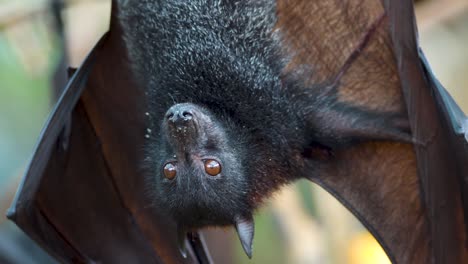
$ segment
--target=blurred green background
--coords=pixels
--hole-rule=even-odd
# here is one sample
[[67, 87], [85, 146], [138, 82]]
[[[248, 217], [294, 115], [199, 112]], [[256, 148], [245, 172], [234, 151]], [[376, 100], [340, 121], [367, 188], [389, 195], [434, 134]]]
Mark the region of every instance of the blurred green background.
[[[25, 164], [25, 158], [31, 154], [31, 149], [35, 142], [38, 134], [50, 107], [48, 77], [54, 61], [54, 54], [49, 40], [44, 35], [45, 28], [39, 26], [30, 30], [29, 35], [41, 46], [27, 47], [27, 52], [39, 52], [42, 58], [25, 58], [28, 54], [23, 54], [21, 48], [17, 44], [18, 40], [9, 29], [4, 28], [0, 34], [0, 78], [1, 82], [0, 97], [0, 169], [1, 181], [0, 190], [4, 191], [7, 181], [13, 177], [20, 174], [22, 168]], [[37, 68], [32, 65], [35, 69], [25, 66], [25, 59], [30, 60], [48, 58], [49, 59]], [[41, 43], [49, 43], [49, 45], [41, 45]], [[27, 39], [29, 45], [35, 43], [30, 43]]]
[[[61, 55], [57, 36], [51, 26], [51, 14], [44, 7], [47, 1], [43, 0], [0, 0], [0, 214], [4, 215], [36, 142], [42, 127], [54, 104], [51, 87], [51, 76]], [[306, 182], [300, 182], [276, 195], [266, 208], [262, 209], [256, 218], [255, 254], [252, 263], [389, 263], [381, 249], [356, 219], [333, 198], [322, 190]], [[416, 11], [420, 32], [421, 44], [437, 76], [467, 112], [468, 82], [468, 0], [427, 0], [417, 2]], [[63, 14], [66, 24], [66, 46], [69, 53], [71, 65], [76, 67], [108, 26], [109, 0], [76, 0]], [[243, 263], [247, 261], [234, 235], [235, 263]], [[0, 223], [6, 222], [2, 215]], [[313, 203], [320, 198], [321, 203]]]

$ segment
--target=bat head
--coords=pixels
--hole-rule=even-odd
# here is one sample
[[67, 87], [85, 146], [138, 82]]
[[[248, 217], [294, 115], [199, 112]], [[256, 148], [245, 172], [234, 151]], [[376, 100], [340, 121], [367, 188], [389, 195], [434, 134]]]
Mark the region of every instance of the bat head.
[[183, 221], [182, 225], [187, 225], [194, 228], [209, 225], [224, 225], [233, 224], [235, 217], [249, 212], [246, 194], [248, 183], [248, 176], [243, 169], [242, 140], [239, 135], [231, 134], [230, 123], [224, 122], [206, 108], [190, 103], [183, 103], [174, 105], [168, 109], [162, 121], [160, 134], [160, 138], [154, 151], [153, 164], [157, 168], [152, 171], [156, 182], [155, 187], [158, 202], [162, 203], [176, 219]]
[[[253, 224], [252, 214], [254, 210], [268, 194], [292, 178], [296, 171], [292, 169], [290, 146], [287, 142], [278, 138], [264, 122], [268, 122], [266, 118], [255, 118], [255, 112], [246, 113], [247, 107], [235, 115], [231, 115], [220, 108], [200, 103], [176, 103], [168, 108], [164, 115], [160, 115], [159, 136], [149, 145], [150, 151], [149, 160], [150, 164], [149, 177], [153, 184], [149, 185], [154, 196], [153, 200], [163, 209], [167, 210], [182, 231], [210, 226], [235, 225], [243, 247], [248, 256], [252, 254]], [[278, 113], [265, 115], [283, 117], [285, 116]], [[180, 244], [183, 249], [183, 240]]]

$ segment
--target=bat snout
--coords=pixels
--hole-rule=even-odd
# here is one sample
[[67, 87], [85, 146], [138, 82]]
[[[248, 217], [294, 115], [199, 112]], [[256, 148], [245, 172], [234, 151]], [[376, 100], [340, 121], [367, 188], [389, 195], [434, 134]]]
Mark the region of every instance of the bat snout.
[[166, 132], [170, 139], [171, 144], [176, 148], [185, 150], [191, 146], [197, 145], [200, 140], [200, 130], [202, 131], [206, 128], [205, 121], [206, 117], [203, 113], [199, 106], [188, 103], [184, 103], [180, 104], [176, 104], [169, 108], [165, 115], [164, 122], [166, 125]]
[[196, 111], [194, 107], [190, 105], [186, 104], [178, 104], [173, 106], [167, 111], [167, 112], [165, 116], [167, 121], [170, 125], [174, 125], [178, 127], [182, 127], [186, 126], [192, 122], [194, 121], [194, 112]]

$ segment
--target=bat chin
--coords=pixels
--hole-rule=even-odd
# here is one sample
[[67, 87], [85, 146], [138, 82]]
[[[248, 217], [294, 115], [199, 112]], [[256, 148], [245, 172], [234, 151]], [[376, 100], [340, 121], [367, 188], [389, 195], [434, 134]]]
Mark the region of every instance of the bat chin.
[[[251, 259], [252, 257], [253, 250], [254, 226], [254, 221], [252, 216], [245, 217], [237, 216], [234, 220], [233, 224], [235, 228], [244, 251], [247, 256]], [[182, 225], [178, 225], [178, 246], [181, 254], [185, 259], [187, 256], [187, 250], [185, 242], [186, 237], [195, 237], [192, 233], [193, 230]]]

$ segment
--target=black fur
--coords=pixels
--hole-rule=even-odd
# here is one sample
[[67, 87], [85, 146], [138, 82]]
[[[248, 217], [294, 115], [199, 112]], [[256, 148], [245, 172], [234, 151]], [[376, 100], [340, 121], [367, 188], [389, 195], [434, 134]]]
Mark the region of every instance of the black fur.
[[[298, 163], [304, 138], [297, 113], [282, 87], [280, 77], [285, 61], [282, 57], [279, 42], [281, 38], [272, 31], [275, 24], [275, 1], [209, 1], [205, 0], [187, 1], [140, 1], [132, 1], [123, 14], [126, 41], [135, 70], [148, 92], [149, 102], [149, 112], [154, 122], [149, 126], [155, 135], [148, 145], [155, 183], [156, 199], [172, 211], [178, 220], [186, 219], [192, 227], [208, 224], [232, 224], [235, 214], [249, 215], [265, 196], [283, 184], [298, 177]], [[223, 166], [227, 180], [221, 184], [205, 189], [192, 189], [190, 193], [165, 192], [161, 186], [162, 156], [166, 155], [161, 134], [161, 124], [164, 114], [173, 104], [189, 102], [206, 108], [224, 128], [228, 144], [218, 156], [228, 152], [236, 154], [236, 163]], [[184, 201], [203, 200], [199, 197], [210, 197], [212, 205], [190, 208], [183, 206]]]
[[[235, 216], [248, 217], [264, 198], [282, 185], [300, 177], [305, 162], [332, 158], [333, 148], [348, 144], [361, 136], [360, 132], [353, 130], [362, 119], [369, 129], [373, 129], [386, 122], [367, 115], [365, 111], [343, 107], [330, 94], [331, 89], [304, 89], [292, 76], [282, 76], [289, 57], [279, 31], [275, 29], [275, 0], [240, 1], [224, 0], [174, 0], [168, 1], [146, 0], [129, 0], [120, 15], [126, 38], [126, 44], [136, 77], [145, 88], [148, 95], [148, 111], [151, 117], [149, 127], [153, 133], [147, 145], [149, 174], [157, 203], [170, 211], [179, 224], [190, 227], [233, 224]], [[190, 187], [179, 188], [175, 185], [188, 184], [175, 181], [168, 183], [162, 174], [162, 166], [175, 151], [167, 139], [168, 133], [164, 128], [164, 116], [169, 107], [179, 103], [191, 103], [203, 109], [220, 128], [214, 132], [222, 141], [214, 152], [199, 144], [192, 151], [203, 153], [207, 152], [223, 160], [223, 178], [219, 181], [207, 181], [204, 187], [201, 182]], [[205, 177], [199, 169], [183, 166], [182, 174], [193, 174], [193, 178]], [[350, 135], [346, 136], [347, 128], [341, 128], [342, 120], [353, 114]], [[320, 157], [313, 156], [317, 149]]]

